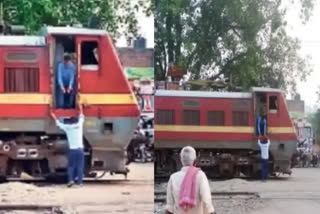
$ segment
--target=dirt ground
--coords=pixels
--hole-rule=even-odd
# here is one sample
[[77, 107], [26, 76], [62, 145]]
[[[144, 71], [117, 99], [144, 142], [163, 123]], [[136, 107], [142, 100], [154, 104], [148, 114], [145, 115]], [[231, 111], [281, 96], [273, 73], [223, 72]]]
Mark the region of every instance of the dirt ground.
[[[154, 192], [153, 171], [153, 164], [131, 164], [127, 182], [124, 180], [124, 176], [120, 175], [112, 176], [106, 176], [104, 182], [100, 183], [92, 182], [87, 182], [81, 187], [76, 187], [68, 188], [64, 185], [54, 185], [36, 186], [32, 184], [27, 184], [18, 182], [6, 183], [0, 185], [0, 204], [29, 204], [52, 205], [62, 206], [64, 214], [98, 214], [119, 213], [134, 214], [138, 213], [145, 214], [150, 214], [153, 210]], [[15, 214], [26, 213], [30, 214], [33, 212], [10, 212]]]
[[[314, 214], [318, 214], [320, 209], [320, 168], [295, 168], [293, 172], [292, 176], [283, 176], [279, 178], [270, 179], [266, 183], [256, 180], [235, 179], [220, 181], [210, 181], [211, 191], [246, 192], [257, 192], [261, 198], [251, 198], [241, 199], [232, 198], [225, 200], [212, 200], [218, 214], [299, 214], [303, 213]], [[160, 191], [167, 187], [165, 183], [155, 185], [155, 190]], [[163, 213], [163, 205], [156, 204], [155, 213]]]

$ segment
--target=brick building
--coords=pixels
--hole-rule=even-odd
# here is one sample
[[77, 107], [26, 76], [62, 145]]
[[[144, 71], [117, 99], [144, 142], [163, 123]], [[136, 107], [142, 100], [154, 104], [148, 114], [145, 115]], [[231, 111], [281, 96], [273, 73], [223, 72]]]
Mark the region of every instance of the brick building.
[[138, 67], [142, 68], [144, 67], [148, 68], [153, 67], [154, 53], [153, 49], [149, 48], [142, 49], [134, 48], [130, 48], [126, 47], [124, 48], [117, 48], [119, 57], [122, 65], [124, 66], [122, 67]]
[[289, 112], [304, 113], [305, 113], [305, 104], [303, 100], [301, 100], [301, 98], [299, 94], [297, 94], [294, 98], [293, 100], [287, 100], [287, 104]]
[[[141, 73], [145, 74], [143, 70], [144, 69], [153, 69], [154, 65], [154, 49], [152, 48], [146, 48], [146, 40], [143, 38], [138, 38], [133, 42], [133, 47], [129, 47], [117, 48], [118, 53], [122, 66], [127, 69], [128, 68], [139, 68]], [[140, 71], [135, 70], [138, 72]]]
[[121, 63], [134, 90], [136, 90], [140, 95], [138, 100], [142, 98], [141, 108], [142, 112], [153, 112], [154, 98], [153, 100], [154, 78], [154, 48], [146, 48], [146, 42], [144, 38], [140, 38], [134, 41], [134, 47], [129, 47], [117, 48], [118, 55]]

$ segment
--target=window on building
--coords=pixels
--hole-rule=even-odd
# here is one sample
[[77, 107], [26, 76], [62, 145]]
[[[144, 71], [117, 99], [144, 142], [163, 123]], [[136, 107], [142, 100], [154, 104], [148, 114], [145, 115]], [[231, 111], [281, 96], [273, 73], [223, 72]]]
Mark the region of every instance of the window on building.
[[4, 77], [4, 88], [5, 92], [38, 92], [39, 90], [39, 69], [37, 68], [5, 68]]
[[175, 114], [174, 110], [157, 110], [156, 115], [157, 115], [156, 120], [157, 118], [157, 124], [162, 125], [170, 125], [175, 124]]
[[85, 70], [89, 70], [96, 71], [99, 69], [99, 57], [98, 52], [99, 54], [98, 47], [98, 43], [95, 41], [86, 41], [81, 43], [81, 68]]
[[183, 113], [183, 124], [186, 125], [200, 125], [200, 111], [198, 110], [184, 110]]
[[269, 112], [272, 113], [277, 113], [278, 107], [277, 96], [270, 96], [269, 99]]
[[244, 111], [236, 111], [232, 112], [232, 125], [235, 126], [248, 126], [249, 124], [249, 113]]
[[209, 111], [208, 114], [207, 118], [208, 122], [208, 125], [215, 126], [224, 126], [224, 111]]

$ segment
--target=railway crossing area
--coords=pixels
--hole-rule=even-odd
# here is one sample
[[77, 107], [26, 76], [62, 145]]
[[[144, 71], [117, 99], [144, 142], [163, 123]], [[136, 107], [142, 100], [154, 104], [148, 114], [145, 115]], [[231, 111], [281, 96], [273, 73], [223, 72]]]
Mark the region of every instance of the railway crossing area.
[[[294, 168], [292, 176], [284, 176], [270, 179], [265, 184], [259, 180], [245, 179], [240, 179], [238, 178], [226, 180], [210, 180], [210, 185], [212, 192], [213, 203], [218, 214], [222, 213], [227, 214], [279, 214], [288, 213], [293, 214], [310, 213], [318, 213], [320, 206], [320, 187], [316, 178], [320, 177], [320, 170], [317, 168]], [[166, 182], [155, 183], [155, 208], [154, 213], [159, 214], [163, 214], [164, 204], [163, 199], [166, 186]]]

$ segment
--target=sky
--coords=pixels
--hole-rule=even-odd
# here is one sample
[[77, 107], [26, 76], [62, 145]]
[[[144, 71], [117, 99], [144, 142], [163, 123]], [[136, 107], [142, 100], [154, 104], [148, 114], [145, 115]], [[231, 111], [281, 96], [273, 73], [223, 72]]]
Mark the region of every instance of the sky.
[[288, 22], [288, 26], [287, 30], [290, 35], [299, 38], [301, 41], [301, 49], [300, 54], [303, 56], [309, 55], [311, 58], [310, 62], [313, 68], [313, 71], [310, 76], [309, 75], [306, 82], [298, 81], [297, 90], [301, 95], [301, 99], [305, 101], [306, 110], [310, 111], [314, 111], [316, 107], [320, 106], [317, 102], [318, 98], [316, 92], [318, 91], [320, 84], [320, 20], [320, 2], [315, 0], [315, 5], [313, 15], [310, 20], [306, 24], [302, 24], [299, 18], [299, 7], [296, 5], [290, 5], [286, 18]]
[[[153, 48], [154, 46], [154, 18], [153, 16], [149, 17], [147, 17], [142, 13], [141, 12], [137, 14], [138, 22], [139, 33], [142, 37], [146, 38], [147, 44], [147, 48]], [[127, 47], [127, 43], [125, 37], [121, 37], [117, 42], [116, 46], [117, 45], [119, 47]]]

